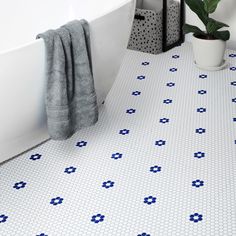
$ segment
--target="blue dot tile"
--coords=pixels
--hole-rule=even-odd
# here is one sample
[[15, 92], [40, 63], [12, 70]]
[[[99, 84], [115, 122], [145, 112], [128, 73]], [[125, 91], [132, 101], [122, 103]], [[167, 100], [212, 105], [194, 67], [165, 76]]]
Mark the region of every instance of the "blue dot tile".
[[144, 232], [137, 235], [138, 236], [151, 236], [151, 235]]
[[236, 54], [232, 53], [234, 54], [229, 54], [229, 57], [234, 58], [236, 57]]
[[198, 130], [197, 128], [195, 132], [199, 134], [202, 134], [206, 132], [206, 129], [202, 128], [198, 128]]
[[96, 224], [97, 224], [104, 221], [105, 217], [104, 215], [100, 214], [95, 214], [97, 215], [93, 215], [91, 219], [91, 222], [95, 223]]
[[165, 85], [168, 87], [174, 87], [175, 85], [175, 83], [174, 82], [170, 82]]
[[167, 142], [163, 140], [159, 140], [155, 142], [155, 145], [158, 146], [164, 146], [166, 143]]
[[8, 218], [9, 217], [3, 214], [1, 214], [0, 217], [0, 223], [5, 223], [7, 220]]
[[236, 71], [236, 67], [230, 67], [231, 72], [232, 71]]
[[75, 167], [71, 166], [66, 168], [65, 167], [64, 173], [70, 174], [75, 173], [76, 169]]
[[155, 173], [161, 172], [161, 167], [156, 165], [157, 166], [154, 166], [150, 167], [150, 172]]
[[170, 68], [169, 71], [172, 72], [176, 72], [177, 70], [177, 68]]
[[129, 109], [125, 111], [127, 112], [126, 113], [130, 114], [134, 114], [136, 111], [136, 109]]
[[205, 157], [205, 153], [203, 152], [199, 152], [201, 151], [194, 153], [194, 157], [200, 159]]
[[150, 205], [156, 203], [156, 197], [150, 196], [144, 198], [144, 203], [148, 205]]
[[129, 134], [130, 130], [126, 129], [122, 129], [124, 130], [120, 130], [119, 133], [119, 134], [124, 135], [125, 135]]
[[198, 179], [193, 181], [192, 182], [192, 186], [196, 188], [199, 188], [204, 186], [204, 181]]
[[205, 90], [200, 90], [199, 89], [198, 94], [203, 95], [207, 93], [207, 91]]
[[123, 155], [124, 154], [119, 153], [115, 153], [113, 154], [112, 154], [111, 158], [117, 160], [117, 159], [121, 159]]
[[60, 197], [55, 197], [57, 198], [52, 198], [50, 202], [50, 204], [55, 206], [58, 205], [62, 204], [62, 203], [64, 199]]
[[114, 187], [115, 182], [114, 182], [110, 180], [109, 180], [105, 182], [103, 182], [102, 187], [108, 189]]
[[85, 141], [80, 141], [78, 142], [77, 142], [76, 146], [81, 148], [87, 146], [87, 142]]
[[144, 66], [147, 66], [151, 63], [146, 61], [144, 62], [142, 62], [143, 67]]
[[35, 161], [41, 159], [42, 155], [37, 153], [37, 154], [30, 155], [32, 156], [28, 159]]
[[207, 75], [206, 74], [203, 74], [199, 75], [199, 78], [204, 79], [208, 78], [207, 77]]
[[140, 96], [141, 94], [141, 92], [139, 91], [136, 91], [132, 92], [132, 95], [135, 96]]
[[198, 222], [203, 220], [203, 215], [198, 213], [193, 213], [195, 214], [191, 214], [189, 220], [195, 223], [199, 223]]
[[18, 190], [24, 188], [25, 188], [27, 183], [22, 181], [19, 182], [14, 184], [13, 188], [17, 189]]
[[141, 80], [145, 80], [147, 78], [145, 76], [141, 75], [136, 77], [138, 78], [136, 79]]
[[171, 58], [176, 59], [180, 58], [180, 56], [176, 54], [176, 55], [171, 56], [173, 57]]
[[162, 120], [161, 118], [159, 122], [163, 124], [169, 123], [170, 120], [167, 118], [162, 118]]
[[236, 86], [236, 81], [234, 81], [232, 82], [231, 83], [232, 86]]
[[173, 101], [170, 99], [166, 99], [162, 102], [165, 104], [171, 104]]
[[202, 108], [198, 108], [197, 111], [199, 113], [205, 113], [206, 112], [206, 108], [200, 107]]

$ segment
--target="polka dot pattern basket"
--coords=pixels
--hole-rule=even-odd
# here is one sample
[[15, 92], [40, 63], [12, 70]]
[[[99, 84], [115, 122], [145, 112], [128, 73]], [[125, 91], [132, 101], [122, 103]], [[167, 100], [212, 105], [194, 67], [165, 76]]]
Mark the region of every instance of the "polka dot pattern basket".
[[[130, 39], [128, 45], [128, 49], [149, 53], [153, 54], [157, 54], [162, 52], [162, 10], [156, 12], [153, 10], [148, 10], [144, 9], [136, 8], [135, 17], [132, 30]], [[177, 41], [178, 41], [180, 33], [180, 6], [178, 2], [173, 1], [168, 7], [167, 16], [167, 44], [169, 45]]]

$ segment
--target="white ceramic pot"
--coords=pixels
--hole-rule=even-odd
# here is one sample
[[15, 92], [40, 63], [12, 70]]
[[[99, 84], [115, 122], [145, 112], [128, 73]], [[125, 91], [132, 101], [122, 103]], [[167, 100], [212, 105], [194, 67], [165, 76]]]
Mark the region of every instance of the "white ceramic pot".
[[221, 40], [217, 39], [204, 39], [198, 38], [193, 35], [192, 44], [193, 46], [194, 58], [197, 65], [203, 67], [218, 67], [222, 65], [225, 51], [226, 47], [226, 41]]

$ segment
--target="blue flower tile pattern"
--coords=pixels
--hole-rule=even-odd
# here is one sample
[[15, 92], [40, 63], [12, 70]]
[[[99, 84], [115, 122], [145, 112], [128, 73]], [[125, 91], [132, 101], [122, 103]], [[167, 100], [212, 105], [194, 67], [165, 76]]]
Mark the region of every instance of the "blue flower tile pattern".
[[156, 165], [157, 166], [154, 166], [150, 167], [150, 172], [156, 173], [161, 172], [161, 167]]
[[202, 74], [198, 76], [200, 77], [199, 78], [203, 79], [207, 78], [207, 75], [206, 74]]
[[129, 109], [125, 111], [127, 112], [126, 113], [130, 114], [134, 114], [136, 111], [136, 109]]
[[165, 85], [168, 87], [174, 87], [175, 85], [175, 83], [174, 82], [170, 82]]
[[197, 128], [195, 132], [199, 134], [202, 134], [206, 132], [206, 129], [202, 128], [198, 128], [198, 130]]
[[76, 146], [81, 148], [86, 146], [87, 144], [87, 142], [85, 141], [81, 141], [77, 142]]
[[167, 118], [162, 118], [162, 120], [161, 118], [159, 122], [165, 124], [165, 123], [169, 123], [169, 119]]
[[129, 134], [130, 130], [126, 129], [122, 129], [124, 130], [120, 130], [119, 133], [119, 134], [124, 135], [125, 135]]
[[111, 158], [117, 160], [117, 159], [121, 159], [123, 155], [124, 154], [119, 153], [115, 153], [113, 154], [112, 154]]
[[62, 204], [62, 203], [64, 199], [60, 197], [55, 197], [57, 198], [52, 198], [50, 202], [50, 204], [55, 206], [58, 205]]
[[150, 205], [156, 203], [156, 197], [150, 196], [144, 198], [144, 203]]
[[171, 58], [176, 59], [180, 58], [180, 56], [176, 54], [176, 55], [171, 56], [173, 57]]
[[64, 172], [68, 174], [71, 174], [76, 172], [76, 168], [72, 166], [65, 168]]
[[236, 67], [230, 67], [231, 72], [232, 71], [236, 71]]
[[142, 62], [142, 65], [146, 66], [150, 64], [150, 62]]
[[201, 113], [205, 113], [206, 112], [206, 108], [200, 107], [202, 108], [198, 108], [197, 111], [197, 112]]
[[173, 101], [170, 99], [166, 99], [162, 102], [165, 104], [171, 104]]
[[104, 221], [105, 217], [105, 216], [101, 214], [96, 214], [98, 215], [93, 215], [91, 219], [91, 221], [97, 224]]
[[167, 143], [166, 142], [165, 140], [159, 140], [155, 142], [155, 145], [158, 146], [163, 146]]
[[193, 213], [195, 214], [191, 214], [189, 220], [195, 223], [199, 223], [198, 222], [203, 220], [203, 215], [198, 213]]
[[177, 70], [177, 68], [170, 68], [169, 71], [172, 72], [176, 72]]
[[103, 182], [102, 187], [108, 189], [114, 187], [115, 182], [114, 182], [110, 180], [109, 180], [105, 182]]
[[0, 216], [0, 223], [5, 223], [7, 220], [8, 218], [9, 217], [3, 214], [1, 215]]
[[145, 80], [146, 77], [142, 75], [136, 77], [138, 78], [136, 79], [141, 80]]
[[138, 96], [141, 95], [141, 92], [139, 91], [136, 91], [132, 92], [133, 97], [134, 96]]
[[199, 152], [201, 151], [194, 153], [194, 157], [200, 159], [205, 157], [205, 153], [203, 152]]
[[151, 235], [144, 232], [143, 233], [136, 235], [139, 236], [151, 236]]
[[[191, 45], [184, 45], [161, 55], [155, 56], [128, 50], [118, 76], [106, 99], [106, 105], [99, 110], [99, 120], [96, 125], [81, 129], [66, 141], [49, 141], [10, 161], [0, 165], [0, 236], [30, 235], [34, 236], [73, 235], [81, 235], [142, 236], [209, 235], [236, 236], [236, 215], [231, 212], [236, 207], [235, 196], [236, 187], [232, 182], [235, 176], [236, 138], [236, 97], [235, 72], [226, 69], [219, 72], [208, 72], [194, 68], [193, 60]], [[227, 58], [230, 65], [235, 66], [236, 56]], [[200, 89], [207, 90], [206, 96], [197, 94]], [[168, 72], [171, 67], [179, 68], [177, 73]], [[147, 77], [144, 81], [135, 80], [138, 75]], [[150, 66], [141, 65], [142, 62], [150, 62]], [[181, 60], [171, 56], [180, 55]], [[227, 51], [227, 56], [231, 53], [236, 54], [232, 51]], [[220, 204], [214, 207], [213, 201]], [[26, 223], [32, 219], [30, 224]]]
[[25, 187], [27, 183], [22, 181], [15, 183], [13, 187], [14, 188], [18, 190], [22, 188], [26, 188]]
[[204, 186], [204, 181], [203, 181], [199, 179], [192, 181], [192, 186], [198, 188], [199, 188], [203, 186]]
[[198, 94], [203, 95], [207, 93], [207, 91], [205, 90], [200, 90], [199, 89]]
[[230, 54], [229, 53], [229, 57], [233, 58], [236, 57], [236, 54], [234, 53]]
[[40, 154], [35, 154], [31, 155], [32, 156], [28, 159], [35, 161], [41, 159], [42, 155]]

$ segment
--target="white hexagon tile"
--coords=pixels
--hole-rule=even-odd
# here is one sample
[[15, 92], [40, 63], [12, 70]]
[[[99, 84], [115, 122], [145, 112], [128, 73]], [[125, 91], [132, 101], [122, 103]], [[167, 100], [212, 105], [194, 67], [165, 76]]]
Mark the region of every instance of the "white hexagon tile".
[[68, 140], [58, 142], [50, 141], [0, 166], [0, 236], [6, 236], [191, 236], [236, 236], [236, 181], [236, 53], [228, 50], [226, 56], [230, 64], [228, 68], [217, 72], [202, 71], [194, 66], [191, 45], [186, 43], [184, 45], [162, 54], [156, 56], [128, 50], [117, 79], [100, 112], [99, 122], [95, 126], [81, 130]]

